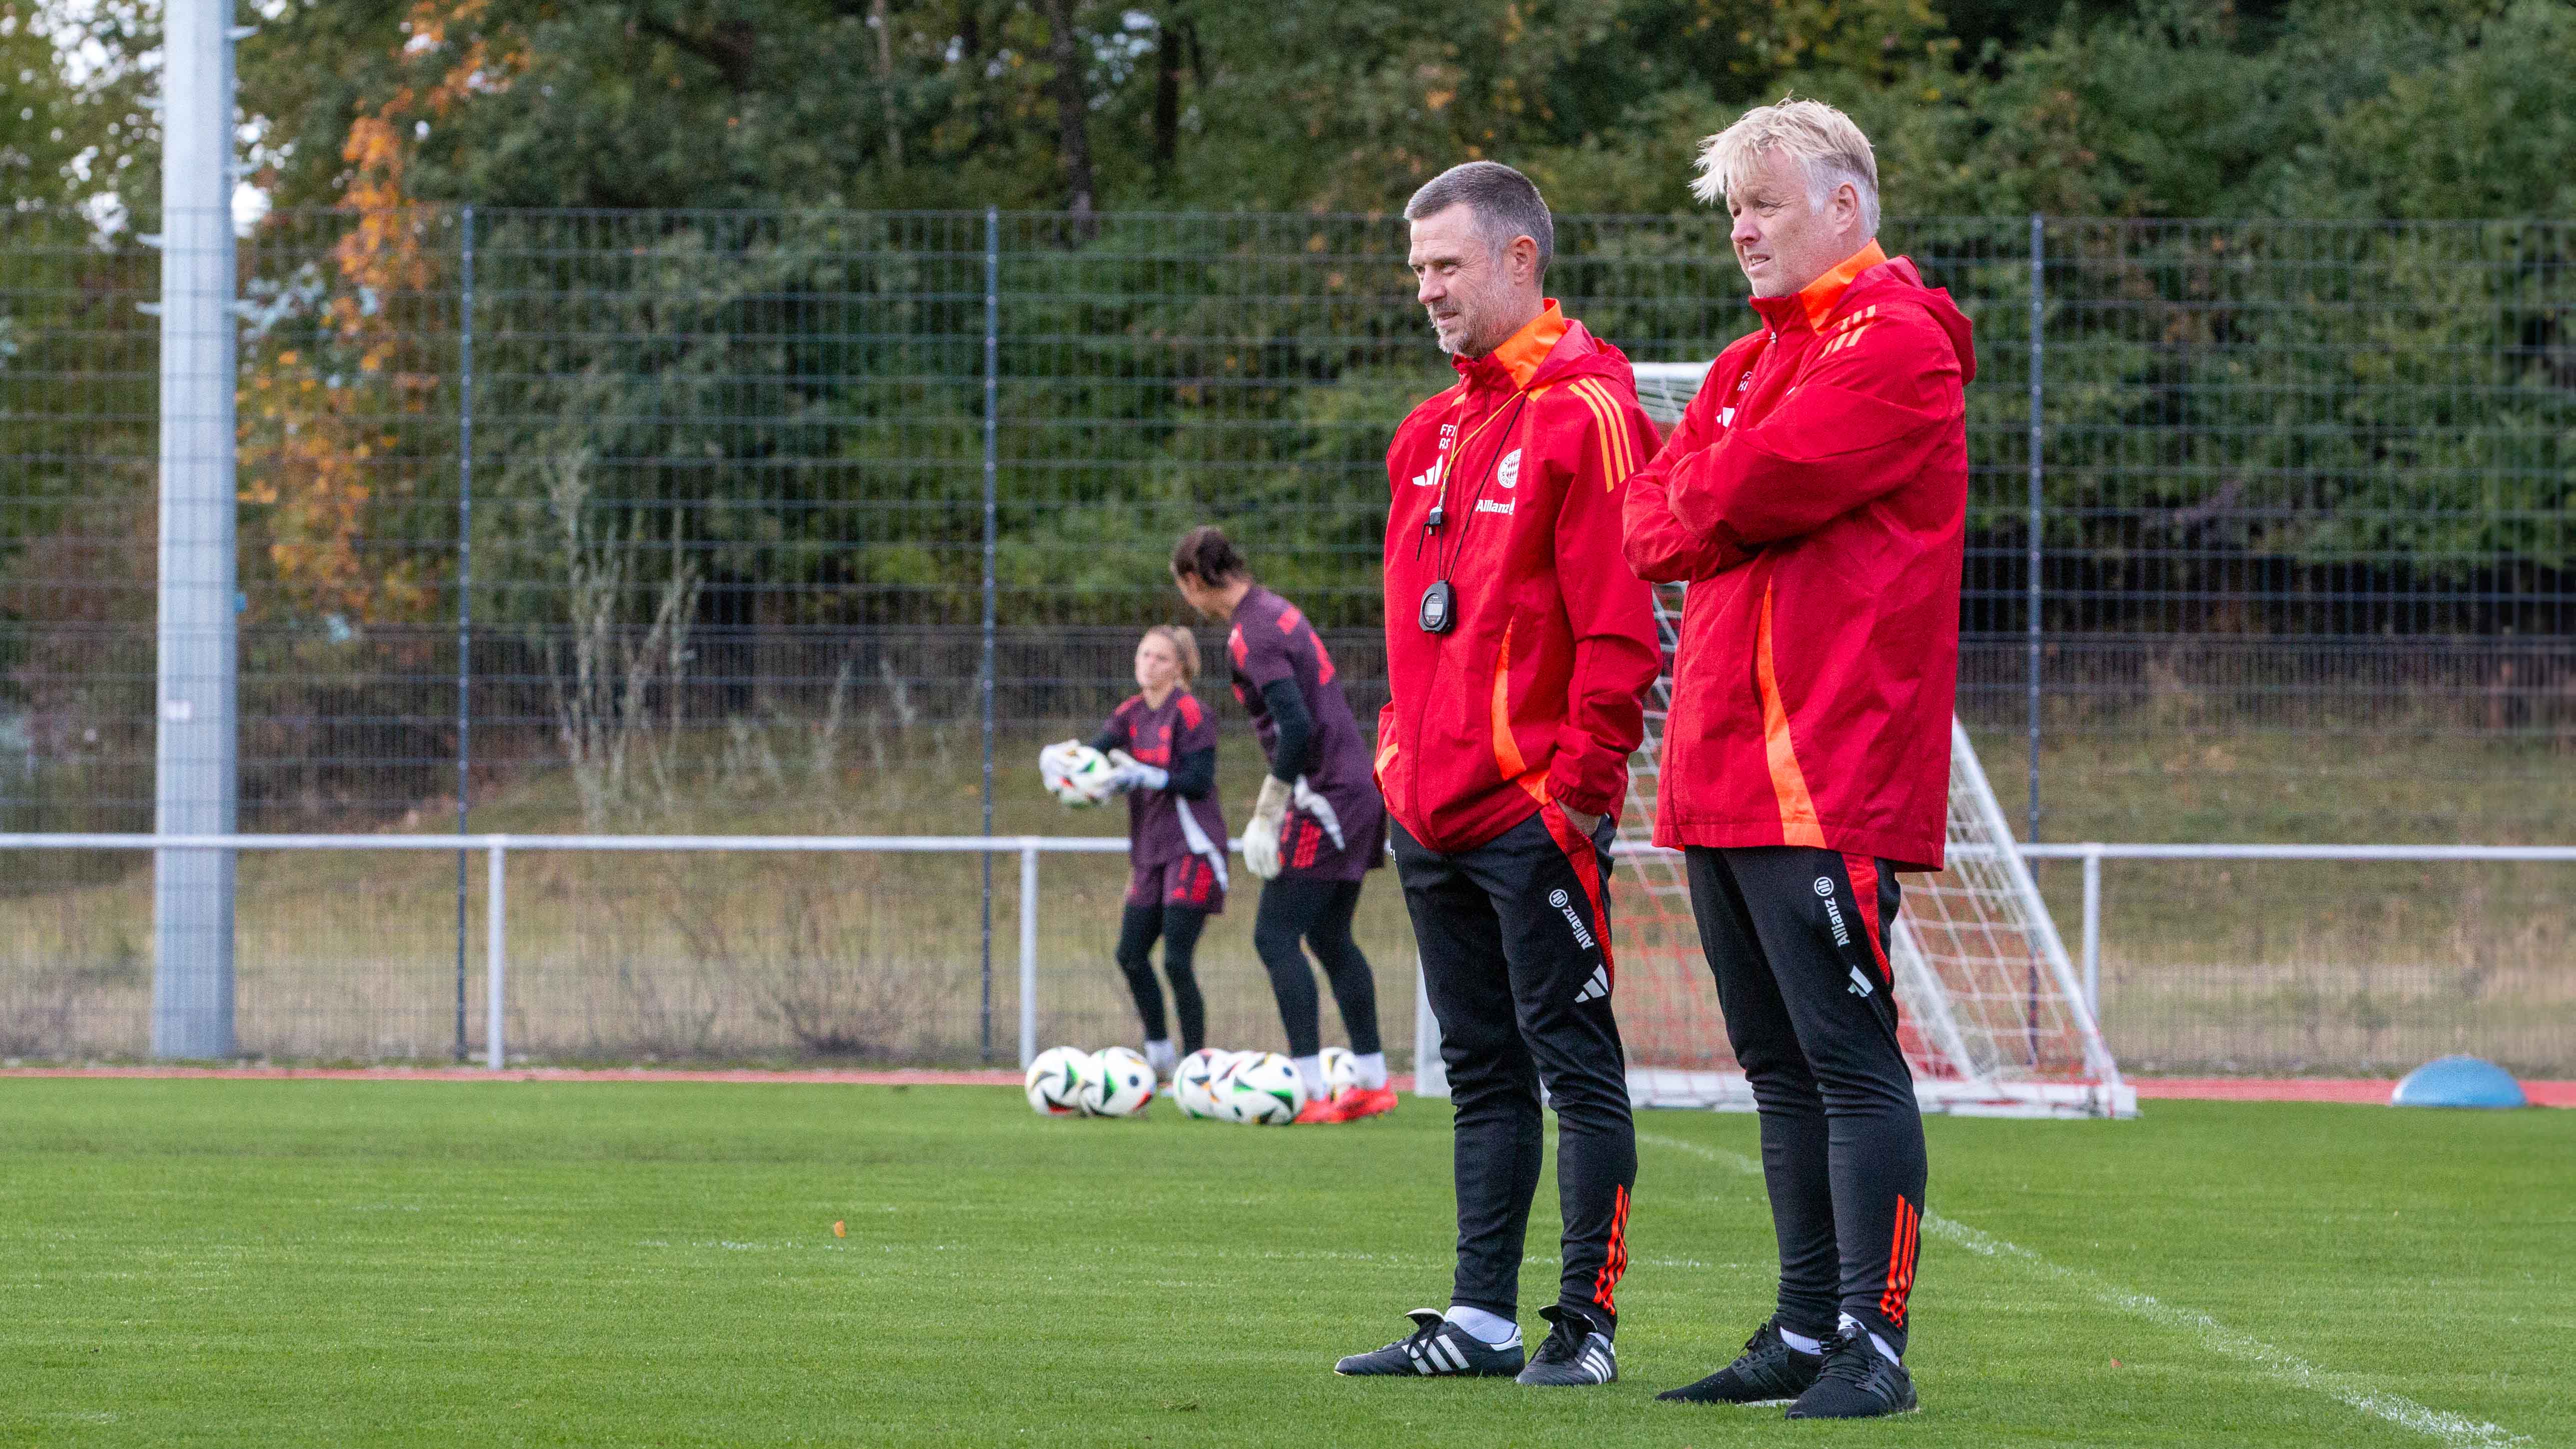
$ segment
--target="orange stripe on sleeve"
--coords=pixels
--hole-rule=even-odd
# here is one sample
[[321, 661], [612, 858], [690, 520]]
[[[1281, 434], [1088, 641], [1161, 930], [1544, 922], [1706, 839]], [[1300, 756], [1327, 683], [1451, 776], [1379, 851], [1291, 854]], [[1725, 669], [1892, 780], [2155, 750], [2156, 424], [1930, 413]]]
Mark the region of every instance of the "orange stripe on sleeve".
[[1606, 486], [1613, 490], [1637, 469], [1637, 454], [1633, 433], [1618, 402], [1597, 379], [1583, 379], [1572, 386], [1590, 405], [1601, 426], [1605, 469], [1608, 475]]
[[1599, 400], [1585, 385], [1586, 380], [1580, 380], [1570, 385], [1570, 390], [1593, 414], [1597, 425], [1596, 452], [1604, 475], [1614, 487], [1619, 476], [1607, 419]]

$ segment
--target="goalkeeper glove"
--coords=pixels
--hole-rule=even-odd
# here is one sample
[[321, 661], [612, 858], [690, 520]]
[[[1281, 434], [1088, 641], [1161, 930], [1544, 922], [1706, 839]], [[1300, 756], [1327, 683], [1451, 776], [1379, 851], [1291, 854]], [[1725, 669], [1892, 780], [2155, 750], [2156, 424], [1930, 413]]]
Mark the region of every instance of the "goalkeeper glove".
[[1279, 835], [1292, 794], [1292, 786], [1274, 777], [1266, 775], [1251, 819], [1243, 831], [1242, 848], [1247, 868], [1264, 880], [1276, 878], [1280, 872]]
[[1124, 793], [1135, 789], [1162, 790], [1168, 787], [1169, 775], [1167, 770], [1139, 762], [1124, 750], [1113, 748], [1106, 755], [1113, 769], [1107, 788], [1114, 793]]

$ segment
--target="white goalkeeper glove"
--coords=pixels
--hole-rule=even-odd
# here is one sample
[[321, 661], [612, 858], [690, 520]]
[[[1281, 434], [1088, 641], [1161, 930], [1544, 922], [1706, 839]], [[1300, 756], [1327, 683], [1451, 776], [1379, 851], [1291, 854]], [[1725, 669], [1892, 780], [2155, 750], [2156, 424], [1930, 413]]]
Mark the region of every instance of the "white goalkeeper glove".
[[1280, 872], [1279, 838], [1286, 811], [1292, 799], [1292, 787], [1274, 776], [1265, 775], [1253, 815], [1242, 834], [1242, 849], [1247, 868], [1264, 880], [1275, 879]]
[[1293, 806], [1311, 816], [1325, 832], [1337, 851], [1345, 847], [1344, 834], [1336, 812], [1325, 796], [1309, 787], [1304, 777], [1300, 776], [1294, 783], [1291, 798]]
[[1135, 789], [1160, 790], [1168, 788], [1169, 772], [1163, 768], [1142, 764], [1122, 749], [1114, 748], [1106, 753], [1113, 770], [1107, 789], [1114, 793], [1124, 793]]

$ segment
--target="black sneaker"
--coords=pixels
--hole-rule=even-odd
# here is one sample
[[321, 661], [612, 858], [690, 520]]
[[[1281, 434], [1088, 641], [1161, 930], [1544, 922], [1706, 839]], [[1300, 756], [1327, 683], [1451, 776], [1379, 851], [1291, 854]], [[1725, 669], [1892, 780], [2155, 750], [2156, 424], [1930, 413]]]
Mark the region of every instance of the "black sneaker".
[[1913, 1412], [1918, 1408], [1917, 1395], [1907, 1370], [1878, 1351], [1866, 1330], [1856, 1325], [1847, 1325], [1826, 1348], [1823, 1366], [1815, 1381], [1787, 1410], [1788, 1419], [1853, 1419]]
[[1732, 1364], [1692, 1384], [1658, 1394], [1658, 1401], [1750, 1405], [1786, 1404], [1793, 1401], [1815, 1383], [1825, 1360], [1823, 1354], [1799, 1351], [1782, 1339], [1776, 1318], [1765, 1323], [1745, 1344], [1742, 1353]]
[[1417, 1326], [1413, 1334], [1372, 1352], [1345, 1357], [1336, 1362], [1335, 1373], [1350, 1376], [1511, 1376], [1521, 1371], [1525, 1355], [1519, 1339], [1500, 1347], [1489, 1345], [1459, 1326], [1448, 1322], [1439, 1310], [1417, 1309], [1407, 1314]]
[[1551, 1333], [1516, 1379], [1523, 1385], [1562, 1386], [1603, 1385], [1617, 1379], [1614, 1344], [1610, 1337], [1593, 1328], [1587, 1318], [1553, 1305], [1538, 1310], [1552, 1325]]

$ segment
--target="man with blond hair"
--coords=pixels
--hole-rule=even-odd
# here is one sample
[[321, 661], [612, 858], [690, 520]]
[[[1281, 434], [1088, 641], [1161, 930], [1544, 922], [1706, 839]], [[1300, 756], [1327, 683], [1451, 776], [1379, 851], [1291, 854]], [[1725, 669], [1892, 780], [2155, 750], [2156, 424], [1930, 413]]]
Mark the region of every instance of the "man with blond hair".
[[1664, 1400], [1790, 1404], [1790, 1418], [1860, 1418], [1913, 1410], [1917, 1395], [1902, 1362], [1926, 1178], [1923, 1128], [1901, 1046], [1888, 947], [1901, 901], [1896, 872], [1942, 867], [1966, 496], [1963, 386], [1975, 371], [1968, 320], [1908, 262], [1879, 248], [1877, 168], [1869, 141], [1845, 114], [1813, 100], [1756, 108], [1701, 147], [1696, 194], [1727, 205], [1733, 246], [1764, 326], [1722, 352], [1674, 434], [1627, 486], [1622, 543], [1642, 579], [1688, 584], [1661, 769], [1655, 843], [1684, 851], [1696, 919], [1735, 1053], [1759, 1106], [1764, 1171], [1781, 1258], [1776, 1310], [1733, 1363]]

